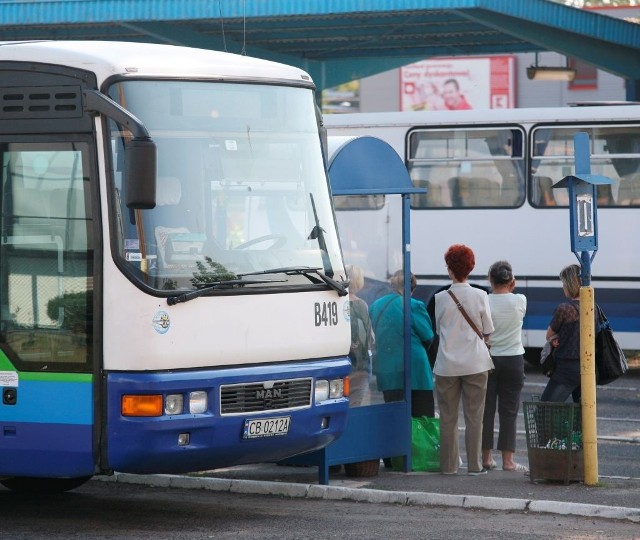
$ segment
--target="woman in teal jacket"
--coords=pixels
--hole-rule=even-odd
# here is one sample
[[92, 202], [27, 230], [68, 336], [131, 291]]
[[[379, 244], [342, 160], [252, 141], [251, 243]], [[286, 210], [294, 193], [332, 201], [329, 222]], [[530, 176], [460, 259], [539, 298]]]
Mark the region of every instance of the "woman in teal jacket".
[[[376, 373], [378, 389], [383, 393], [385, 402], [404, 400], [404, 376], [403, 343], [404, 325], [403, 321], [404, 305], [402, 293], [404, 289], [404, 273], [400, 270], [393, 275], [390, 281], [395, 292], [384, 296], [373, 302], [369, 310], [376, 340], [377, 362]], [[434, 384], [432, 371], [428, 359], [426, 349], [434, 336], [430, 319], [423, 301], [411, 298], [411, 413], [413, 417], [427, 416], [433, 417], [435, 412], [433, 393]], [[415, 276], [411, 273], [411, 294], [415, 290], [417, 282]]]

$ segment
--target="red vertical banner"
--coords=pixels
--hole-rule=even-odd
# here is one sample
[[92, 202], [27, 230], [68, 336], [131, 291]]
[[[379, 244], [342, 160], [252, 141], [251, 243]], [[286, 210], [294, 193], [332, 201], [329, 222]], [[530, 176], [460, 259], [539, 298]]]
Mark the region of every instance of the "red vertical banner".
[[490, 62], [490, 108], [495, 109], [514, 108], [513, 75], [514, 56], [501, 56], [499, 57], [491, 57]]

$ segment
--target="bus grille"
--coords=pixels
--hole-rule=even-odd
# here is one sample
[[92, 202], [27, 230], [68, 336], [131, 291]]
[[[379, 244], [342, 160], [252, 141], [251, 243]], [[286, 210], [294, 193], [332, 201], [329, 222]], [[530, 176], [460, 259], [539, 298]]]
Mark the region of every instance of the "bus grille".
[[61, 118], [81, 118], [83, 113], [82, 102], [82, 94], [80, 86], [47, 86], [45, 87], [6, 87], [0, 88], [0, 118], [5, 119], [13, 118], [30, 119]]
[[244, 384], [224, 385], [220, 387], [220, 415], [244, 414], [254, 412], [284, 410], [307, 407], [311, 406], [312, 378], [261, 382]]

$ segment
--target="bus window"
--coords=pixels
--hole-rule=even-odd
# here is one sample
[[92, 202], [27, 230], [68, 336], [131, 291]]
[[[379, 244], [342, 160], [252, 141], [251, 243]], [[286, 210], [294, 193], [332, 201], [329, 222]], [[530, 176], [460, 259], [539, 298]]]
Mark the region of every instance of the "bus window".
[[426, 194], [412, 195], [411, 205], [414, 209], [437, 208], [500, 207], [518, 207], [524, 200], [524, 174], [523, 133], [520, 128], [461, 128], [444, 130], [416, 129], [409, 134], [409, 153], [407, 161], [410, 175], [415, 186], [428, 189]]
[[[329, 276], [338, 268], [339, 247], [336, 241], [321, 242], [312, 230], [328, 231], [334, 220], [329, 202], [323, 195], [326, 185], [322, 156], [317, 149], [317, 126], [308, 109], [314, 105], [308, 93], [277, 86], [233, 83], [125, 81], [113, 86], [111, 95], [146, 123], [158, 148], [157, 202], [154, 209], [132, 211], [124, 206], [122, 171], [116, 170], [114, 176], [114, 213], [120, 227], [117, 240], [119, 261], [130, 277], [158, 290], [166, 291], [199, 287], [210, 281], [231, 280], [239, 275], [286, 267], [321, 268]], [[258, 283], [259, 287], [296, 286], [310, 282], [305, 276], [293, 275], [284, 280]], [[126, 137], [112, 124], [113, 162], [119, 163]], [[227, 289], [222, 294], [233, 294], [238, 290]], [[243, 287], [242, 294], [254, 286]]]
[[533, 131], [531, 165], [532, 178], [530, 195], [531, 203], [535, 207], [568, 206], [568, 197], [566, 189], [552, 189], [551, 185], [566, 176], [573, 174], [574, 168], [574, 154], [573, 139], [576, 132], [581, 131], [588, 133], [590, 141], [590, 162], [592, 174], [596, 174], [611, 178], [614, 182], [612, 186], [598, 186], [598, 206], [640, 206], [640, 136], [638, 136], [638, 126], [574, 126], [570, 127], [551, 127], [537, 128]]
[[90, 183], [87, 175], [88, 144], [75, 141], [66, 143], [25, 142], [3, 144], [2, 205], [3, 209], [0, 280], [0, 346], [20, 369], [27, 371], [89, 371], [92, 321], [92, 244], [90, 240], [91, 222]]

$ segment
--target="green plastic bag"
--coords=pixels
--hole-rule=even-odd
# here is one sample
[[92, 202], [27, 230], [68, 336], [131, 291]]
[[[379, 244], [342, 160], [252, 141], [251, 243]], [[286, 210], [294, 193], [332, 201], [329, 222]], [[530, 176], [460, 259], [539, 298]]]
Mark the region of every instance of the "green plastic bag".
[[[423, 417], [412, 418], [412, 470], [415, 472], [435, 472], [440, 471], [440, 426], [438, 418]], [[402, 471], [402, 457], [393, 457], [392, 462], [393, 471]]]

